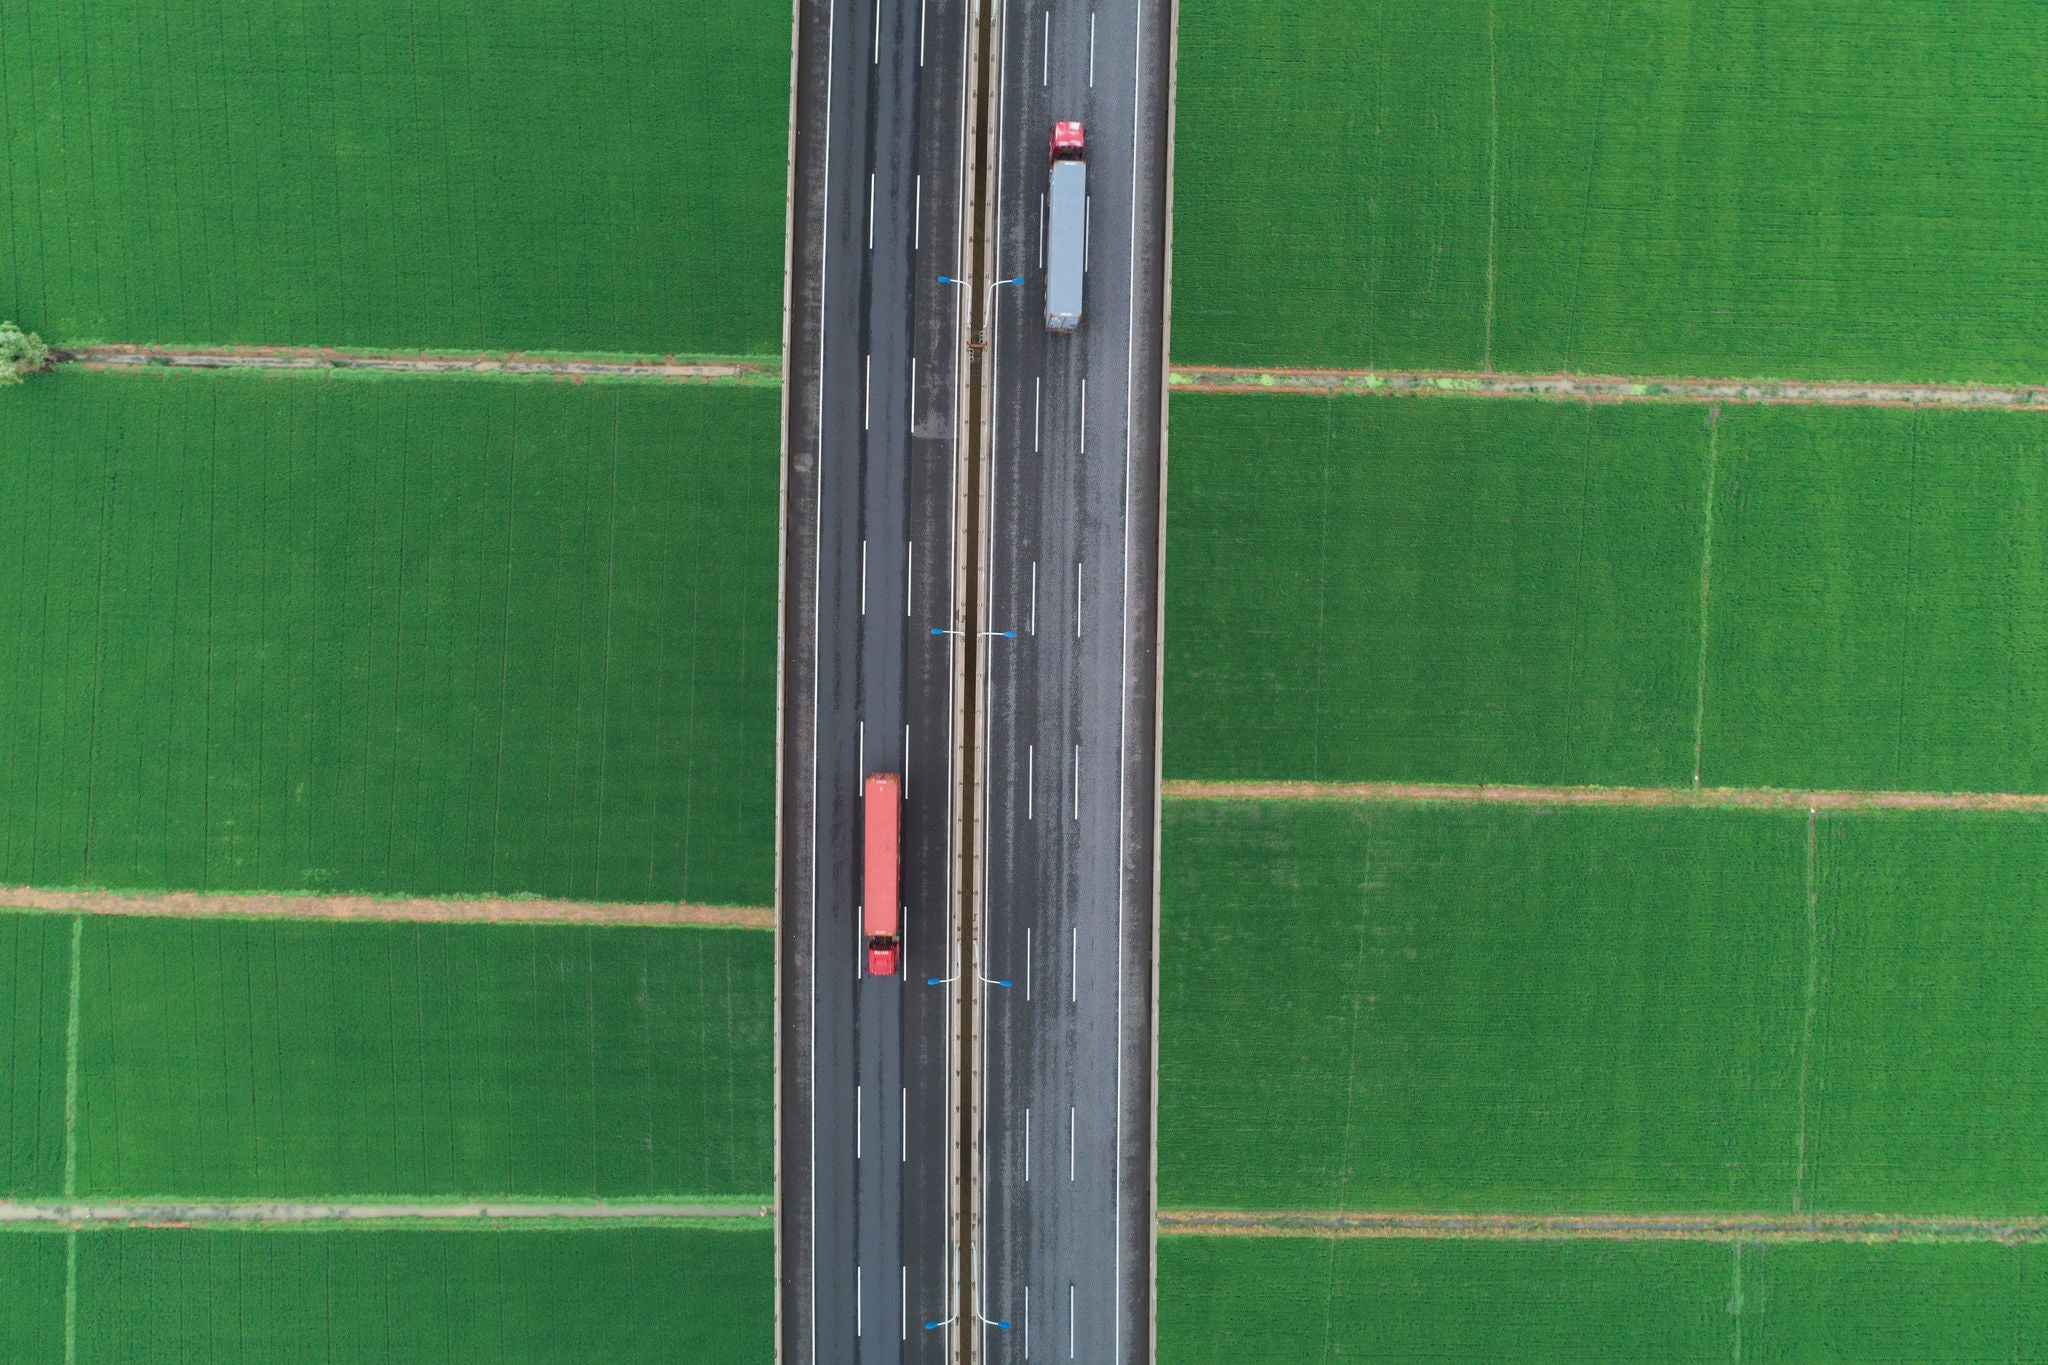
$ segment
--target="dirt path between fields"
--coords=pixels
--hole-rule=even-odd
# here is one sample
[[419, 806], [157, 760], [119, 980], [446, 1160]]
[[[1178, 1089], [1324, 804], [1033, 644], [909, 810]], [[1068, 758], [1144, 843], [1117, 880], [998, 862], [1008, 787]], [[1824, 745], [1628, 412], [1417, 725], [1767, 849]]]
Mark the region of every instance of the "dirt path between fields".
[[352, 895], [213, 894], [182, 892], [141, 894], [0, 886], [0, 908], [79, 914], [164, 917], [300, 919], [313, 920], [482, 923], [548, 923], [614, 925], [694, 925], [765, 930], [774, 929], [774, 913], [771, 907], [720, 906], [677, 903], [614, 903], [514, 898], [386, 898]]
[[1161, 784], [1164, 798], [1192, 800], [1276, 800], [1390, 803], [1446, 803], [1596, 807], [1702, 807], [1777, 810], [1922, 810], [2048, 812], [2048, 794], [1855, 790], [1785, 790], [1761, 788], [1670, 788], [1399, 783], [1221, 782], [1180, 780]]
[[2048, 1241], [2048, 1218], [1923, 1217], [1882, 1214], [1560, 1214], [1554, 1215], [1328, 1211], [1163, 1211], [1157, 1216], [1160, 1234], [1350, 1238], [1455, 1239], [1527, 1241], [1590, 1240], [1737, 1242], [1952, 1242], [2017, 1244]]
[[171, 1227], [356, 1222], [439, 1223], [455, 1222], [616, 1221], [770, 1217], [773, 1206], [663, 1203], [321, 1203], [231, 1203], [0, 1201], [0, 1225], [133, 1226]]
[[733, 382], [745, 384], [780, 384], [779, 366], [744, 360], [680, 361], [670, 358], [646, 360], [477, 355], [351, 352], [326, 348], [225, 347], [188, 349], [107, 345], [52, 350], [53, 361], [88, 370], [121, 370], [151, 366], [193, 369], [246, 369], [284, 371], [355, 370], [418, 374], [491, 375], [571, 379], [616, 378], [685, 382]]
[[1834, 406], [2024, 409], [2048, 407], [2048, 385], [2011, 386], [1791, 381], [1760, 381], [1609, 376], [1511, 374], [1457, 371], [1382, 371], [1297, 369], [1173, 368], [1169, 380], [1172, 391], [1217, 392], [1335, 393], [1510, 398], [1545, 398], [1592, 403], [1673, 402]]

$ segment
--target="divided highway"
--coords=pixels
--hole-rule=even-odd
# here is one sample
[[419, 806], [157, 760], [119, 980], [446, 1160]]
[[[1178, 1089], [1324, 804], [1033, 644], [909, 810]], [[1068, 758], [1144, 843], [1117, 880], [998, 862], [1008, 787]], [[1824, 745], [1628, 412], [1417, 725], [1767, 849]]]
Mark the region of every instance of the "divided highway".
[[[958, 616], [958, 395], [963, 299], [936, 277], [960, 272], [968, 14], [964, 0], [801, 0], [798, 23], [787, 362], [779, 957], [779, 1351], [786, 1362], [936, 1362], [948, 1358], [949, 1334], [922, 1325], [949, 1316], [960, 1295], [953, 1222], [960, 1160], [955, 1072], [959, 987], [925, 984], [949, 974], [957, 943], [955, 697], [966, 649], [947, 630]], [[903, 774], [903, 972], [866, 980], [859, 912], [862, 780], [876, 771]]]
[[[1171, 15], [1169, 0], [1006, 0], [991, 15], [990, 236], [979, 263], [966, 261], [972, 0], [798, 0], [786, 407], [779, 974], [778, 1352], [785, 1362], [1151, 1359], [1153, 986], [1158, 576]], [[1075, 333], [1046, 332], [1042, 210], [1051, 124], [1084, 121], [1090, 190], [1083, 320]], [[859, 902], [862, 778], [904, 772], [902, 977], [863, 980]], [[999, 283], [980, 365], [965, 366], [969, 297], [946, 276]], [[964, 405], [968, 384], [985, 385], [980, 464], [969, 470]], [[979, 796], [971, 860], [956, 845], [967, 791]], [[964, 542], [967, 493], [980, 498], [979, 543]], [[974, 729], [963, 735], [953, 719], [971, 694]], [[971, 788], [958, 764], [971, 744], [977, 767]], [[955, 871], [976, 869], [970, 903]]]
[[[983, 936], [987, 975], [1012, 984], [980, 986], [980, 1294], [984, 1315], [982, 1360], [1148, 1361], [1151, 1357], [1153, 982], [1159, 530], [1171, 8], [1165, 0], [1011, 0], [1002, 7], [995, 141], [995, 278], [1023, 278], [997, 291], [984, 548], [988, 624], [1017, 638], [991, 638], [985, 657]], [[1084, 122], [1088, 173], [1083, 319], [1072, 334], [1045, 328], [1045, 203], [1051, 126], [1060, 119]]]

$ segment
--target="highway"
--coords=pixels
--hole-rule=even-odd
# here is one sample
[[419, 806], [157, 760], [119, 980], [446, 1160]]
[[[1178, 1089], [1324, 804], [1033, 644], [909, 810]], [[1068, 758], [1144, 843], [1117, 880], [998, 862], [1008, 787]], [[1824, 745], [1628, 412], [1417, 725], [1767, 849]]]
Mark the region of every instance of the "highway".
[[[1158, 600], [1171, 9], [1166, 0], [1011, 0], [1001, 8], [995, 128], [995, 279], [1023, 277], [997, 293], [984, 545], [987, 624], [1017, 636], [990, 638], [984, 657], [982, 961], [986, 975], [1012, 984], [979, 986], [979, 1140], [982, 1201], [969, 1236], [979, 1245], [980, 1360], [1151, 1360], [1153, 946]], [[1044, 328], [1043, 208], [1051, 124], [1071, 118], [1086, 123], [1089, 198], [1083, 322], [1072, 335]]]
[[[960, 617], [958, 399], [964, 298], [937, 278], [961, 270], [968, 16], [964, 0], [799, 0], [797, 28], [787, 333], [779, 903], [779, 1351], [786, 1362], [936, 1362], [947, 1358], [952, 1334], [923, 1325], [950, 1316], [961, 1295], [954, 1223], [960, 1140], [955, 1073], [960, 986], [925, 984], [949, 973], [960, 935], [954, 868], [958, 732], [953, 720], [966, 652], [958, 636], [938, 635]], [[905, 774], [903, 977], [864, 980], [858, 909], [861, 778], [888, 770]]]

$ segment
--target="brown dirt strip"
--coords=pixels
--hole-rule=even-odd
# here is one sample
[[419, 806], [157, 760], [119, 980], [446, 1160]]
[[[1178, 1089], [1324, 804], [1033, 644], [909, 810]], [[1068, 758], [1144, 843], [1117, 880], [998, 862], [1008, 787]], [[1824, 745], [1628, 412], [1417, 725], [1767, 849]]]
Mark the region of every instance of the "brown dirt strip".
[[1662, 402], [1877, 407], [2048, 409], [2048, 385], [2007, 386], [1659, 378], [1617, 376], [1537, 375], [1458, 371], [1378, 371], [1293, 368], [1248, 369], [1224, 368], [1173, 368], [1169, 379], [1173, 391], [1216, 393], [1269, 392], [1278, 393], [1535, 398], [1592, 403]]
[[1228, 782], [1179, 780], [1162, 783], [1162, 796], [1173, 800], [1275, 800], [1377, 803], [1447, 803], [1597, 807], [1702, 807], [1777, 810], [1915, 810], [2048, 812], [2048, 793], [1939, 792], [1862, 790], [1786, 790], [1759, 788], [1669, 788], [1400, 783]]
[[1925, 1217], [1884, 1214], [1580, 1214], [1560, 1215], [1302, 1211], [1290, 1212], [1162, 1211], [1157, 1220], [1162, 1235], [1313, 1237], [1345, 1239], [1458, 1239], [1523, 1241], [1587, 1240], [1733, 1242], [1921, 1242], [2017, 1244], [2048, 1241], [2048, 1218]]
[[345, 352], [331, 349], [239, 347], [177, 349], [110, 345], [53, 350], [54, 361], [98, 371], [154, 366], [195, 369], [249, 369], [283, 371], [355, 370], [418, 374], [495, 375], [570, 379], [619, 378], [688, 382], [780, 383], [779, 367], [742, 361], [680, 362], [670, 358], [642, 360], [608, 360], [546, 357]]
[[480, 923], [551, 923], [608, 925], [692, 925], [767, 930], [775, 928], [773, 908], [672, 903], [614, 903], [512, 898], [386, 898], [352, 895], [213, 894], [183, 892], [136, 894], [101, 891], [76, 891], [0, 886], [0, 908], [75, 914], [210, 918], [281, 918], [315, 920]]
[[201, 1225], [245, 1225], [356, 1222], [442, 1223], [457, 1222], [613, 1221], [771, 1217], [770, 1205], [700, 1205], [657, 1203], [482, 1203], [414, 1204], [228, 1203], [0, 1201], [0, 1225], [126, 1226], [179, 1227]]

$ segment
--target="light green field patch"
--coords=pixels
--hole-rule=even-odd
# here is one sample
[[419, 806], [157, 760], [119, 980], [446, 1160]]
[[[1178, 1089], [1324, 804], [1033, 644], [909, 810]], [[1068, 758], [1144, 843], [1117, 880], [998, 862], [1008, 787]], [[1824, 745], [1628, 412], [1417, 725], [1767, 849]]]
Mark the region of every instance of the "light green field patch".
[[773, 1358], [773, 1247], [769, 1232], [697, 1230], [436, 1231], [99, 1231], [80, 1236], [77, 1359], [85, 1365], [313, 1361], [347, 1365], [455, 1365], [492, 1362], [764, 1362]]
[[481, 6], [446, 0], [340, 6], [296, 0], [250, 7], [227, 0], [122, 1], [61, 8], [0, 2], [0, 87], [6, 90], [4, 160], [12, 250], [0, 253], [0, 312], [56, 341], [773, 355], [778, 349], [790, 58], [789, 6], [760, 0], [684, 8], [639, 0], [596, 8], [523, 0]]
[[772, 943], [767, 935], [737, 930], [400, 925], [97, 918], [84, 935], [78, 1185], [81, 1195], [196, 1198], [681, 1197], [761, 1202], [772, 1185]]
[[1929, 814], [1842, 817], [1822, 822], [1817, 1001], [1808, 1102], [1807, 1208], [1825, 1212], [1876, 1209], [1997, 1216], [2048, 1211], [2048, 1173], [2039, 1157], [2048, 1144], [2048, 1018], [2041, 1009], [2041, 984], [2048, 967], [2048, 817]]
[[734, 388], [531, 385], [435, 379], [59, 374], [12, 393], [0, 412], [0, 447], [17, 453], [0, 491], [0, 883], [150, 888], [556, 896], [763, 905], [772, 891], [778, 393]]
[[1847, 6], [1811, 0], [1574, 0], [1536, 5], [1464, 0], [1428, 5], [1198, 1], [1181, 9], [1175, 222], [1175, 360], [1187, 364], [1496, 369], [1500, 371], [2035, 382], [2048, 374], [2048, 271], [2037, 230], [2048, 201], [2048, 117], [2017, 94], [2048, 57], [2048, 31], [2036, 6], [2005, 0], [1963, 8], [1896, 1]]
[[0, 1195], [11, 1197], [48, 1196], [62, 1192], [64, 1157], [65, 1052], [68, 1017], [71, 924], [68, 918], [0, 914], [0, 1100], [0, 1122], [4, 1122], [4, 1146], [0, 1146]]
[[1734, 1326], [1728, 1310], [1731, 1249], [1707, 1244], [1513, 1243], [1449, 1240], [1347, 1241], [1302, 1238], [1162, 1236], [1159, 1243], [1159, 1358], [1187, 1365], [1284, 1365], [1335, 1360], [1687, 1361], [1728, 1359]]
[[2048, 791], [2048, 598], [2039, 589], [2048, 578], [2048, 431], [2033, 414], [1746, 408], [1723, 412], [1719, 437], [1703, 776], [1713, 784], [1995, 791]]
[[1809, 932], [1804, 906], [1805, 818], [1719, 811], [1574, 810], [1169, 801], [1165, 807], [1162, 888], [1159, 1198], [1163, 1207], [1515, 1210], [1784, 1210], [1792, 1201], [1798, 1149], [1798, 1070]]
[[1363, 780], [1367, 779], [1666, 784], [1690, 781], [1693, 761], [1701, 547], [1708, 446], [1705, 412], [1697, 408], [1183, 394], [1173, 399], [1173, 507], [1167, 552], [1166, 770], [1169, 778]]

